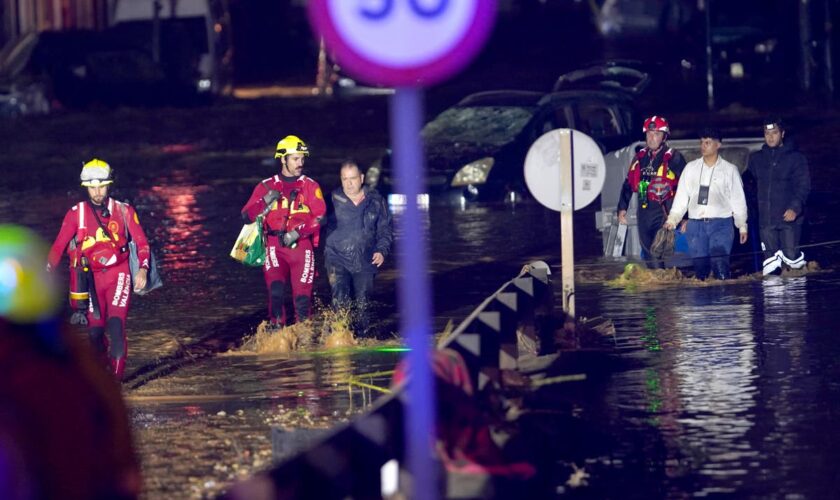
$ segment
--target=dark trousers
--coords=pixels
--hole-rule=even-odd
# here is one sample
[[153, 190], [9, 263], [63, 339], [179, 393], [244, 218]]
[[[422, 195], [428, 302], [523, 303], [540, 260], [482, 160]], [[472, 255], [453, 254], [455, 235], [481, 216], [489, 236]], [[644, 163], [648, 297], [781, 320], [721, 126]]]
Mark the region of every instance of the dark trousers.
[[664, 262], [653, 258], [651, 254], [651, 248], [657, 232], [664, 224], [666, 220], [666, 216], [663, 207], [660, 203], [653, 201], [647, 201], [648, 206], [644, 209], [640, 206], [638, 210], [637, 217], [639, 237], [642, 248], [642, 254], [648, 268], [664, 268]]
[[689, 219], [686, 231], [686, 236], [689, 248], [689, 252], [693, 260], [695, 274], [698, 279], [705, 279], [711, 271], [717, 279], [726, 279], [730, 278], [729, 259], [734, 239], [734, 232], [733, 217], [726, 218]]
[[372, 290], [375, 273], [371, 272], [351, 272], [341, 266], [328, 264], [327, 268], [332, 294], [332, 303], [334, 308], [347, 308], [351, 310], [355, 324], [354, 330], [359, 334], [366, 334], [369, 327], [368, 298]]
[[786, 258], [793, 260], [798, 258], [800, 253], [799, 246], [803, 220], [801, 217], [790, 223], [783, 222], [778, 224], [763, 226], [760, 227], [760, 236], [765, 259], [772, 257], [778, 250], [782, 250]]

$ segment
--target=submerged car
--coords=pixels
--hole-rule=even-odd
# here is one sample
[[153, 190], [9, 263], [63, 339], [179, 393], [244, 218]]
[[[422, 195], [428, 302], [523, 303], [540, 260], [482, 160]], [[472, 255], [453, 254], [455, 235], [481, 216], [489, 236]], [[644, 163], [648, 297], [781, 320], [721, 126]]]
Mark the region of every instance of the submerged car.
[[[503, 90], [471, 94], [423, 126], [421, 133], [425, 148], [427, 173], [425, 193], [431, 202], [444, 201], [456, 202], [517, 200], [526, 195], [523, 167], [526, 155], [533, 142], [545, 133], [558, 128], [576, 129], [592, 137], [605, 151], [617, 148], [632, 141], [635, 121], [631, 98], [623, 93], [594, 90], [545, 93]], [[367, 185], [387, 194], [395, 193], [390, 151], [369, 167], [365, 180]]]

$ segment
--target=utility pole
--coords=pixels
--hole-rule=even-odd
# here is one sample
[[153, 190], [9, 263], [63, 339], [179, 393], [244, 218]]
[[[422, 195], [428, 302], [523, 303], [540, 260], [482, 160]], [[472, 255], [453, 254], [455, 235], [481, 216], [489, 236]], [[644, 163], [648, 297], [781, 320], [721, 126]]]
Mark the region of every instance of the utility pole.
[[706, 61], [707, 99], [707, 107], [709, 111], [714, 110], [715, 106], [714, 85], [713, 57], [712, 48], [711, 15], [710, 16], [711, 4], [711, 0], [702, 0], [702, 4], [704, 8], [705, 12], [706, 38]]
[[832, 51], [832, 42], [833, 28], [831, 4], [831, 0], [823, 0], [824, 8], [824, 71], [823, 73], [825, 89], [829, 100], [833, 100], [834, 90], [833, 74]]
[[812, 82], [812, 69], [813, 71], [811, 42], [812, 40], [810, 14], [810, 0], [799, 0], [798, 8], [800, 55], [801, 64], [800, 69], [800, 90], [807, 92], [811, 90]]
[[152, 23], [152, 58], [155, 63], [160, 63], [161, 35], [161, 18], [160, 13], [163, 7], [160, 0], [153, 0], [152, 5], [153, 12]]

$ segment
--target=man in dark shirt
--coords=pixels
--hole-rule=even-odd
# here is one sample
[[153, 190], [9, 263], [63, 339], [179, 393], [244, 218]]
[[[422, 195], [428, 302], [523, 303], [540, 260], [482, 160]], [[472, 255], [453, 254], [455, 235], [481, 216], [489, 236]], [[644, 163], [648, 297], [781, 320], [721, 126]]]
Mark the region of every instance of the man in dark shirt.
[[392, 223], [386, 202], [377, 192], [363, 185], [364, 177], [355, 161], [346, 161], [342, 164], [340, 172], [342, 187], [333, 191], [332, 200], [334, 211], [330, 219], [331, 231], [326, 240], [325, 257], [329, 281], [332, 289], [333, 306], [338, 307], [352, 307], [356, 312], [357, 333], [365, 334], [368, 328], [367, 302], [376, 272], [389, 254], [393, 238]]

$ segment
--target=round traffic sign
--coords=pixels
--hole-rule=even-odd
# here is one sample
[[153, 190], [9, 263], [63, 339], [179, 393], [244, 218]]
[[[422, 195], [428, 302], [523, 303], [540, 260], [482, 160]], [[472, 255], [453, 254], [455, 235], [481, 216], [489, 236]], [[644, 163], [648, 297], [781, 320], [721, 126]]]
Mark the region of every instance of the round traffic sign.
[[[588, 206], [600, 193], [604, 184], [606, 171], [604, 158], [600, 148], [593, 139], [579, 131], [567, 129], [557, 129], [544, 134], [536, 140], [527, 153], [524, 169], [526, 184], [535, 199], [548, 208], [559, 211], [570, 205], [576, 210]], [[564, 192], [563, 179], [561, 175], [561, 158], [565, 158], [572, 163], [573, 190], [566, 190], [567, 196]], [[573, 199], [568, 201], [565, 197]]]
[[369, 83], [393, 86], [429, 85], [447, 78], [465, 66], [479, 50], [489, 34], [496, 13], [496, 0], [309, 0], [309, 21], [344, 70], [354, 77]]

